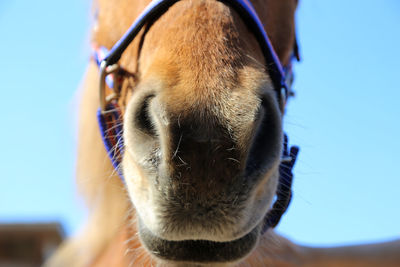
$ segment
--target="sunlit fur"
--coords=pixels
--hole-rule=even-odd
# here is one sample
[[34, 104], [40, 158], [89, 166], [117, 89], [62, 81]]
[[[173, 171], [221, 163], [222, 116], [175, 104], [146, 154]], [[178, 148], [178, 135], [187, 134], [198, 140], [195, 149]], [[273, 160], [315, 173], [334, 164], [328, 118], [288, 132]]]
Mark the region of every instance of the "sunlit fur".
[[[81, 193], [85, 198], [89, 214], [87, 224], [78, 235], [65, 242], [46, 266], [203, 266], [196, 264], [163, 261], [151, 255], [142, 244], [137, 231], [137, 214], [151, 230], [169, 240], [196, 239], [205, 239], [217, 241], [228, 241], [246, 234], [262, 220], [276, 189], [282, 131], [281, 126], [281, 113], [265, 68], [265, 62], [258, 44], [236, 13], [218, 1], [212, 0], [184, 0], [174, 5], [168, 12], [153, 24], [144, 37], [139, 58], [138, 53], [142, 35], [138, 36], [124, 54], [120, 62], [128, 71], [139, 73], [139, 83], [127, 102], [124, 125], [126, 151], [121, 168], [125, 175], [126, 185], [122, 182], [111, 165], [101, 139], [95, 115], [98, 107], [98, 67], [90, 61], [83, 83], [79, 117], [79, 134], [77, 172], [77, 180]], [[273, 142], [263, 169], [258, 171], [252, 190], [239, 201], [240, 205], [223, 210], [220, 202], [232, 200], [232, 196], [223, 194], [226, 184], [235, 184], [235, 172], [243, 173], [251, 144], [259, 126], [258, 117], [267, 113], [274, 126], [269, 136]], [[148, 0], [99, 0], [93, 4], [97, 17], [92, 36], [95, 43], [110, 48], [124, 33], [133, 21], [149, 2]], [[252, 0], [282, 63], [287, 65], [294, 43], [294, 16], [297, 0]], [[238, 261], [216, 264], [211, 266], [296, 266], [303, 263], [312, 253], [275, 234], [272, 229], [258, 239], [258, 243], [248, 255]], [[153, 186], [155, 177], [162, 177], [164, 188], [171, 188], [172, 197], [184, 197], [183, 190], [198, 195], [203, 206], [216, 197], [216, 217], [199, 216], [200, 224], [195, 225], [195, 220], [182, 222], [170, 216], [175, 206], [159, 196], [160, 191]], [[217, 143], [215, 161], [223, 163], [204, 171], [188, 148], [190, 141], [168, 129], [190, 126], [193, 120], [202, 126], [193, 130], [197, 146], [201, 150], [204, 141]], [[150, 138], [137, 128], [134, 122], [140, 105], [148, 95], [155, 95], [148, 108], [156, 134]], [[158, 153], [157, 149], [161, 151], [161, 167], [151, 171], [151, 155]], [[228, 178], [211, 180], [211, 184], [193, 176], [200, 173], [211, 176], [217, 174]], [[167, 175], [180, 173], [180, 181]], [[200, 154], [198, 158], [208, 163], [209, 159]], [[181, 172], [177, 160], [187, 168]], [[230, 154], [232, 143], [237, 152]], [[265, 101], [266, 109], [261, 109], [261, 101]], [[190, 189], [181, 189], [187, 184], [192, 185]], [[196, 201], [188, 197], [189, 205]], [[161, 176], [159, 169], [168, 174]], [[227, 131], [212, 131], [221, 128]], [[225, 144], [224, 151], [218, 149]], [[203, 226], [210, 219], [210, 225]], [[165, 226], [172, 223], [172, 229]], [[187, 166], [196, 171], [188, 171]], [[156, 151], [150, 151], [153, 145]]]

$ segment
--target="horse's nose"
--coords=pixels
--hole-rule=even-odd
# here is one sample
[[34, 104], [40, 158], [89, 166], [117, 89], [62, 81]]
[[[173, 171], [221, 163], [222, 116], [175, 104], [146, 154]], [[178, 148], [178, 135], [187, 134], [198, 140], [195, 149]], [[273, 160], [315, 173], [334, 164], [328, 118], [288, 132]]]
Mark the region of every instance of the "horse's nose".
[[[183, 183], [202, 188], [215, 189], [226, 184], [227, 180], [235, 179], [241, 173], [244, 168], [245, 161], [228, 129], [220, 123], [216, 116], [205, 110], [182, 110], [178, 112], [166, 107], [165, 103], [161, 103], [160, 98], [154, 94], [149, 94], [137, 99], [133, 115], [133, 126], [135, 134], [133, 147], [142, 153], [146, 150], [152, 158], [155, 154], [151, 151], [157, 151], [158, 159], [153, 163], [159, 166], [155, 166], [162, 174], [166, 188], [178, 179], [177, 183]], [[209, 188], [212, 184], [215, 188]]]
[[212, 194], [225, 190], [227, 185], [232, 184], [233, 181], [239, 177], [244, 167], [243, 165], [244, 161], [236, 147], [235, 143], [229, 135], [226, 129], [222, 126], [212, 122], [213, 118], [196, 118], [196, 114], [190, 114], [184, 119], [181, 118], [179, 122], [172, 120], [168, 128], [168, 133], [169, 137], [162, 146], [162, 152], [167, 153], [164, 158], [165, 162], [168, 167], [168, 176], [172, 184], [176, 182], [182, 184], [188, 185], [188, 188], [193, 188], [205, 194], [211, 193]]
[[216, 112], [216, 107], [209, 108], [198, 106], [194, 108], [177, 103], [165, 101], [162, 94], [148, 93], [147, 95], [135, 96], [132, 112], [125, 121], [125, 125], [133, 125], [132, 130], [126, 135], [127, 149], [133, 151], [132, 155], [139, 155], [137, 160], [159, 175], [157, 180], [163, 188], [172, 188], [176, 186], [188, 188], [199, 189], [203, 192], [210, 192], [219, 193], [228, 189], [229, 185], [249, 184], [251, 180], [243, 180], [243, 177], [249, 177], [255, 175], [259, 170], [271, 168], [279, 154], [280, 130], [279, 117], [273, 102], [264, 104], [259, 116], [253, 121], [249, 119], [243, 122], [247, 127], [238, 123], [234, 125], [230, 121], [240, 121], [240, 113], [235, 119], [229, 118], [224, 120], [220, 113]]

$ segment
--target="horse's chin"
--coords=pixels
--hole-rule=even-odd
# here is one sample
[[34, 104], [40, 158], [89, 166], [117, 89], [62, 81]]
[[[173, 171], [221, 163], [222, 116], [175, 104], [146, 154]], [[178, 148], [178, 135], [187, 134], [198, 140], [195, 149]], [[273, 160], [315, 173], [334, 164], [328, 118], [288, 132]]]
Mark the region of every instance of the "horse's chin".
[[255, 247], [259, 239], [262, 222], [258, 225], [246, 235], [234, 240], [226, 242], [218, 242], [207, 240], [192, 240], [172, 241], [163, 239], [152, 233], [139, 219], [139, 236], [145, 248], [155, 257], [165, 261], [181, 263], [206, 264], [236, 262], [246, 257]]

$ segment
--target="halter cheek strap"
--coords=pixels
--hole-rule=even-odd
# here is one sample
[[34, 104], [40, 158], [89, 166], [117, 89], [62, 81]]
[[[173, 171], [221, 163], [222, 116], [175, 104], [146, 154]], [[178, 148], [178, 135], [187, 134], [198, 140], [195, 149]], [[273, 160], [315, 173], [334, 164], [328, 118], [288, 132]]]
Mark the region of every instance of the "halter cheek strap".
[[[121, 82], [116, 82], [121, 76], [117, 77], [112, 72], [101, 79], [105, 83], [104, 88], [107, 84], [108, 89], [110, 89], [111, 93], [107, 98], [104, 91], [101, 96], [107, 101], [104, 101], [104, 107], [99, 108], [97, 115], [99, 127], [104, 144], [113, 166], [118, 173], [122, 180], [124, 180], [120, 164], [122, 160], [122, 156], [124, 151], [123, 130], [123, 115], [117, 100], [117, 96], [121, 90]], [[109, 52], [105, 47], [93, 45], [92, 47], [93, 51], [93, 59], [100, 69], [103, 60]]]
[[120, 111], [120, 107], [116, 101], [113, 101], [106, 106], [107, 113], [102, 113], [99, 108], [97, 114], [98, 122], [104, 145], [111, 160], [113, 166], [118, 173], [122, 180], [124, 181], [123, 174], [119, 164], [122, 162], [122, 156], [124, 152], [123, 129], [123, 122], [122, 115]]
[[282, 159], [281, 163], [279, 167], [279, 177], [278, 186], [276, 194], [276, 199], [271, 208], [266, 215], [264, 219], [264, 224], [262, 229], [262, 233], [264, 233], [270, 228], [276, 227], [280, 220], [282, 216], [286, 211], [290, 203], [293, 194], [291, 189], [293, 180], [293, 175], [292, 170], [296, 161], [299, 150], [297, 146], [290, 147], [290, 152], [288, 149], [288, 138], [285, 133], [284, 137]]
[[[100, 108], [97, 114], [100, 128], [104, 143], [113, 165], [118, 172], [122, 180], [124, 181], [123, 175], [120, 166], [124, 149], [123, 134], [123, 115], [120, 107], [118, 103], [118, 98], [121, 91], [121, 80], [126, 72], [117, 64], [122, 54], [135, 37], [146, 23], [154, 20], [168, 10], [168, 8], [179, 0], [154, 0], [146, 8], [125, 34], [114, 46], [110, 51], [102, 47], [93, 46], [94, 53], [93, 57], [100, 69]], [[291, 92], [286, 84], [291, 84], [291, 64], [284, 69], [275, 53], [262, 24], [249, 0], [219, 0], [235, 9], [258, 40], [267, 64], [266, 68], [272, 81], [279, 101], [283, 107]], [[296, 160], [299, 149], [298, 147], [292, 147], [288, 151], [288, 140], [285, 134], [283, 145], [282, 160], [279, 169], [279, 182], [275, 201], [271, 208], [268, 212], [264, 219], [263, 233], [271, 227], [275, 227], [286, 210], [290, 202], [292, 195], [291, 187], [293, 178], [292, 169]], [[106, 89], [110, 90], [110, 94], [106, 95]]]

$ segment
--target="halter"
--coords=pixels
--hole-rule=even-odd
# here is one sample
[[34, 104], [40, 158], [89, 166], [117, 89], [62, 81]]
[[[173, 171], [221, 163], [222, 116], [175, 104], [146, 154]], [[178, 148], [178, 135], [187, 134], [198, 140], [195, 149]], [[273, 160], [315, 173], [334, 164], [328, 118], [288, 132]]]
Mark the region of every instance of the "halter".
[[[123, 124], [121, 108], [118, 103], [118, 99], [121, 91], [123, 78], [127, 72], [120, 67], [118, 63], [123, 53], [134, 39], [146, 23], [151, 23], [168, 10], [168, 8], [179, 0], [153, 0], [138, 17], [120, 40], [114, 45], [110, 51], [103, 47], [94, 46], [94, 58], [100, 69], [100, 81], [99, 85], [100, 103], [100, 107], [98, 111], [98, 121], [104, 144], [114, 167], [118, 172], [122, 180], [124, 180], [123, 175], [119, 167], [124, 149], [123, 140]], [[249, 0], [218, 0], [231, 7], [237, 12], [256, 38], [261, 48], [266, 61], [266, 68], [270, 77], [279, 102], [283, 111], [287, 99], [291, 94], [290, 87], [286, 84], [291, 84], [292, 78], [292, 74], [291, 63], [283, 68], [274, 50], [261, 22]], [[277, 225], [281, 217], [286, 210], [290, 202], [292, 195], [291, 187], [293, 178], [292, 169], [296, 160], [299, 148], [295, 146], [288, 149], [288, 140], [285, 134], [283, 145], [282, 159], [279, 168], [279, 182], [275, 201], [271, 208], [267, 213], [264, 219], [263, 233], [269, 228]], [[111, 88], [111, 93], [107, 95], [106, 90], [110, 91]], [[296, 48], [295, 55], [298, 59]]]

